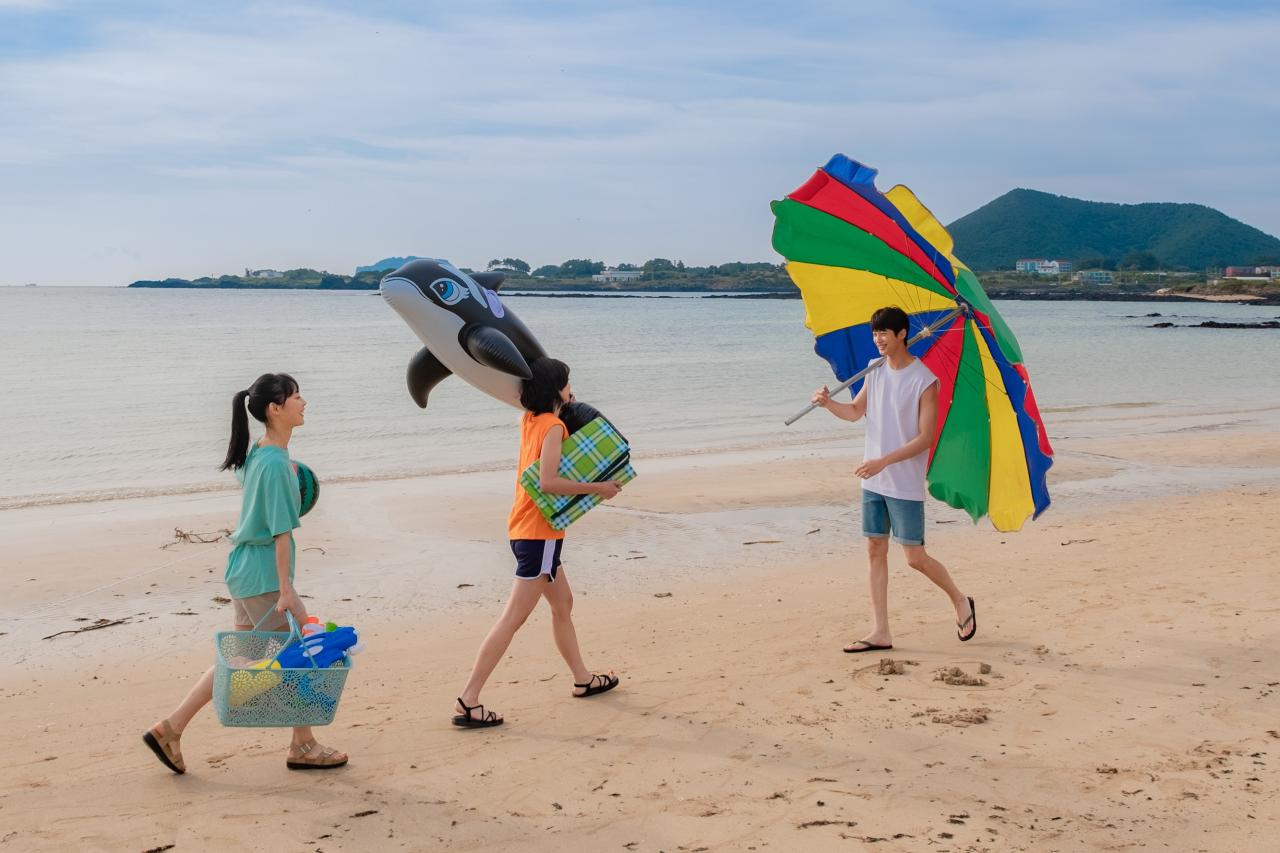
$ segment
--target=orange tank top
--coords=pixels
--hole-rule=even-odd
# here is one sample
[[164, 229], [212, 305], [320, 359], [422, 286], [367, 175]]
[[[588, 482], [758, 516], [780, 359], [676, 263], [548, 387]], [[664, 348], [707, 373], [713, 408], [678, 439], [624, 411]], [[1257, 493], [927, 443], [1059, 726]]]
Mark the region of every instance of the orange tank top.
[[563, 421], [553, 413], [536, 414], [526, 411], [521, 419], [521, 428], [519, 458], [516, 473], [515, 495], [508, 521], [509, 539], [555, 540], [564, 538], [564, 531], [558, 531], [551, 527], [519, 482], [520, 476], [532, 463], [540, 458], [543, 444], [549, 430], [556, 426], [562, 429], [562, 440], [568, 434]]

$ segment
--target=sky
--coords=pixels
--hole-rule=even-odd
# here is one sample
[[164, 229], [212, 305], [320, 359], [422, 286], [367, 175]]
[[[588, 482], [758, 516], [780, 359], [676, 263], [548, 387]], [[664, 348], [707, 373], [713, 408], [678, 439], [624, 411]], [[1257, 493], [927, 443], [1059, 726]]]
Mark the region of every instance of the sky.
[[479, 268], [495, 257], [519, 257], [536, 266], [583, 256], [613, 264], [662, 257], [694, 264], [772, 260], [770, 207], [838, 151], [880, 170], [880, 189], [905, 183], [947, 223], [1017, 186], [1110, 202], [1174, 201], [1204, 203], [1274, 235], [1280, 231], [1280, 6], [1273, 2], [1023, 2], [697, 2], [395, 2], [329, 3], [0, 0], [0, 284], [122, 285], [139, 278], [190, 277], [307, 266], [342, 273], [387, 256], [428, 255]]

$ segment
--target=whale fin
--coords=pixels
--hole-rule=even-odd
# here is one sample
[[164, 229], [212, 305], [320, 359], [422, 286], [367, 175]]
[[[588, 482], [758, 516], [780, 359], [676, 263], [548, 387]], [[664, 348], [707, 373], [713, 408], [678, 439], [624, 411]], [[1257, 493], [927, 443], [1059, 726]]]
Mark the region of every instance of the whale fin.
[[473, 281], [482, 288], [486, 288], [495, 291], [499, 291], [505, 282], [506, 276], [505, 272], [478, 272], [469, 274]]
[[406, 374], [407, 386], [412, 399], [421, 408], [426, 408], [429, 394], [432, 389], [451, 374], [450, 370], [441, 363], [428, 348], [424, 347], [410, 360]]
[[461, 341], [462, 345], [475, 361], [483, 365], [521, 379], [528, 379], [533, 376], [526, 361], [512, 341], [500, 331], [490, 326], [477, 325], [465, 332]]

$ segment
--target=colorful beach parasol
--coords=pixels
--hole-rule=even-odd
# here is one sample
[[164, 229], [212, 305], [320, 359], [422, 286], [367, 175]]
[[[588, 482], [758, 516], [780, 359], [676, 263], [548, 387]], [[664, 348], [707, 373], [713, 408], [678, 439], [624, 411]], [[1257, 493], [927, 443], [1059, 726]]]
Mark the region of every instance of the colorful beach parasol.
[[1052, 463], [1052, 451], [1032, 391], [1016, 338], [990, 302], [974, 274], [954, 256], [951, 236], [909, 189], [900, 185], [882, 194], [874, 187], [877, 171], [838, 154], [801, 187], [771, 206], [776, 218], [772, 242], [804, 299], [806, 324], [816, 337], [815, 351], [827, 361], [838, 378], [856, 394], [866, 373], [879, 366], [868, 320], [877, 308], [896, 304], [911, 317], [910, 349], [940, 380], [937, 431], [930, 452], [927, 480], [930, 495], [979, 519], [986, 514], [999, 531], [1018, 530], [1028, 517], [1038, 517], [1050, 504], [1045, 477]]

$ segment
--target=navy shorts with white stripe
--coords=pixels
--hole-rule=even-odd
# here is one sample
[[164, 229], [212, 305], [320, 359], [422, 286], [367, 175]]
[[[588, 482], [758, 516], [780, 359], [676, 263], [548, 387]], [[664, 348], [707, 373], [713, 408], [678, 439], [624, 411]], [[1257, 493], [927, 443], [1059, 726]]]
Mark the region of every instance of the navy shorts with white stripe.
[[563, 539], [546, 540], [536, 539], [514, 539], [509, 542], [517, 562], [516, 576], [523, 579], [536, 580], [545, 575], [549, 583], [554, 581], [561, 564], [561, 555]]

